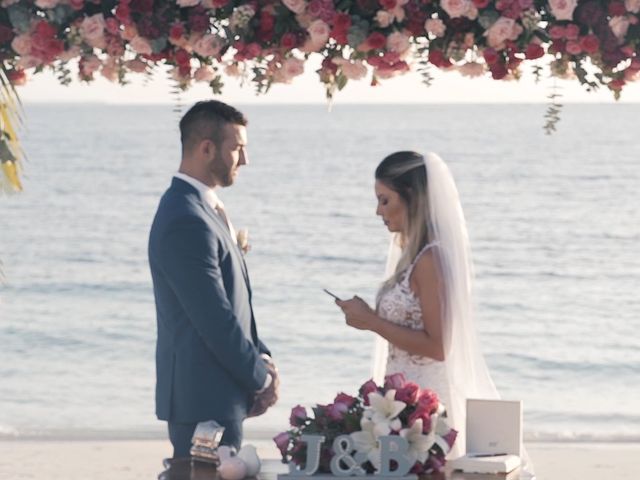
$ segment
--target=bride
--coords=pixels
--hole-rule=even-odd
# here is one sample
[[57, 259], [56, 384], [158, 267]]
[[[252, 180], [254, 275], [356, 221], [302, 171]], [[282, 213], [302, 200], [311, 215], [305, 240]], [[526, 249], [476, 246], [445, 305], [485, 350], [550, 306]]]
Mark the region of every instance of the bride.
[[374, 360], [374, 378], [379, 384], [385, 374], [403, 373], [407, 380], [436, 392], [447, 409], [448, 423], [459, 432], [455, 453], [464, 454], [466, 398], [499, 398], [478, 344], [473, 318], [471, 293], [472, 269], [466, 225], [455, 183], [446, 164], [435, 154], [424, 155], [409, 151], [392, 153], [380, 163], [375, 172], [376, 214], [381, 216], [392, 236], [387, 265], [387, 278], [378, 293], [376, 310], [372, 309], [360, 297], [336, 302], [343, 310], [348, 325], [358, 329], [374, 331], [377, 335], [376, 354]]

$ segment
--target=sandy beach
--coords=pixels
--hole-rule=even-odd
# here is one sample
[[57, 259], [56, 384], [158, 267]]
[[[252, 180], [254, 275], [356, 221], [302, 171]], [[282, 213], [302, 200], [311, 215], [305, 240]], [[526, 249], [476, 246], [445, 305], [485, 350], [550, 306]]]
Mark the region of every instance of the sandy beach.
[[[120, 480], [155, 479], [162, 469], [161, 462], [171, 451], [169, 441], [155, 440], [70, 441], [66, 440], [0, 440], [0, 480], [32, 479], [47, 480]], [[600, 480], [604, 479], [627, 480], [636, 479], [638, 475], [640, 452], [640, 444], [613, 443], [609, 444], [532, 443], [527, 446], [536, 468], [538, 480]], [[257, 446], [262, 458], [277, 458], [277, 452], [268, 440], [249, 442]]]

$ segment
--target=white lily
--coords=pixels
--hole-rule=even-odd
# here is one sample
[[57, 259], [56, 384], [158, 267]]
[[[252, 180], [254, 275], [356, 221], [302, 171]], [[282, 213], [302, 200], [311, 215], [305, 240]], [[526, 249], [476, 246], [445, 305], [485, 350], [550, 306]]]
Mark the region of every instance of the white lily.
[[354, 442], [354, 445], [357, 452], [365, 454], [376, 470], [379, 470], [381, 461], [381, 452], [378, 440], [374, 430], [375, 424], [370, 420], [366, 418], [361, 418], [361, 425], [362, 431], [350, 433], [350, 436]]
[[427, 435], [422, 434], [423, 426], [423, 420], [418, 418], [410, 428], [402, 429], [399, 434], [409, 442], [409, 453], [412, 466], [416, 461], [425, 462], [429, 455], [429, 450], [435, 442], [436, 438], [433, 430]]
[[376, 436], [388, 435], [393, 430], [399, 430], [401, 427], [401, 422], [397, 417], [407, 405], [403, 402], [395, 400], [395, 390], [388, 390], [384, 396], [377, 392], [371, 392], [368, 397], [370, 405], [368, 411], [364, 413], [375, 425], [374, 429]]

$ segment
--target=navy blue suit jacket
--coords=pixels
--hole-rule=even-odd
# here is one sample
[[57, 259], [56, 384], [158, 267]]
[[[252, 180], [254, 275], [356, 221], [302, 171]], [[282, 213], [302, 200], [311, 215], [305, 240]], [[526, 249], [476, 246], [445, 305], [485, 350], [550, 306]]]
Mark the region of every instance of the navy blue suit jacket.
[[157, 323], [156, 370], [156, 414], [159, 419], [180, 423], [193, 423], [205, 420], [240, 420], [245, 418], [256, 392], [263, 387], [268, 372], [260, 353], [270, 353], [258, 338], [251, 300], [251, 289], [244, 259], [222, 218], [204, 202], [195, 188], [182, 180], [174, 178], [170, 187], [162, 197], [150, 232], [148, 252], [156, 305]]

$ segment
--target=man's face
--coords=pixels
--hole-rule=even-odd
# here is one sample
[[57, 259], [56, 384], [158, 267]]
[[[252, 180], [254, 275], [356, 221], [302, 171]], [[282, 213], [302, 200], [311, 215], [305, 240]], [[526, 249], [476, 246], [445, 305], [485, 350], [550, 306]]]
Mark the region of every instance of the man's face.
[[234, 124], [226, 124], [223, 128], [222, 142], [216, 146], [215, 155], [210, 164], [210, 171], [217, 185], [224, 187], [229, 186], [233, 184], [238, 173], [238, 169], [242, 166], [248, 164], [248, 159], [246, 150], [247, 142], [247, 132], [245, 126]]

